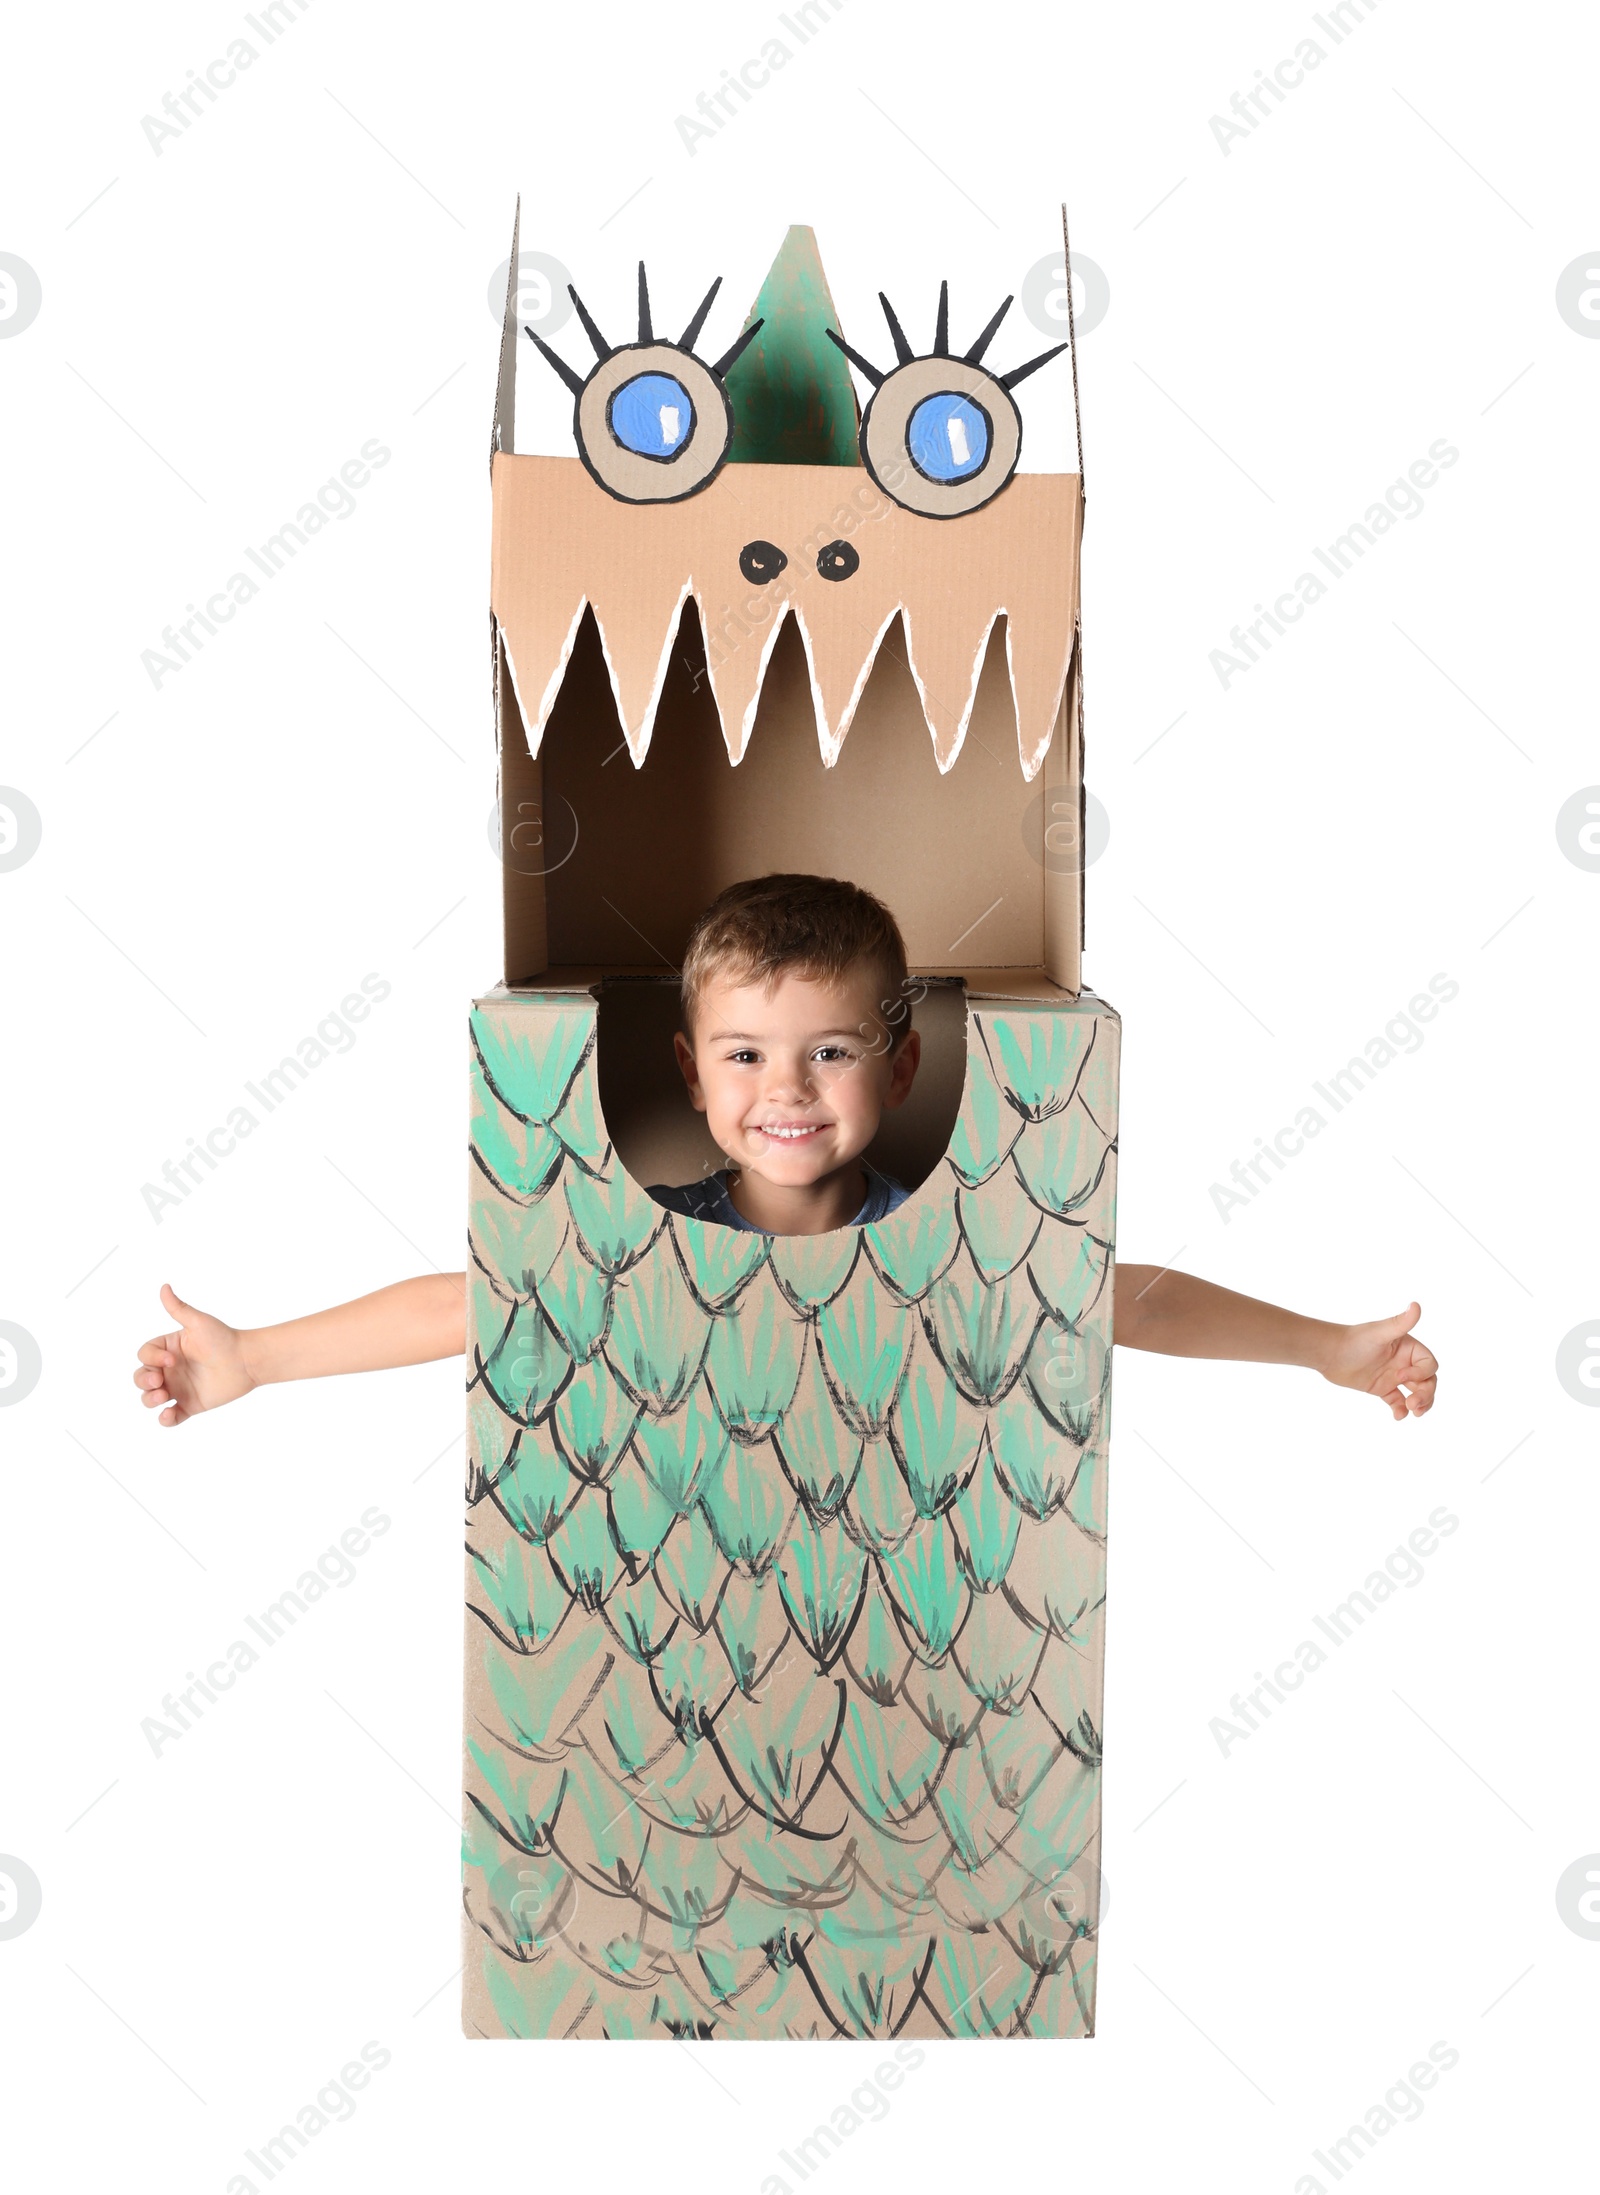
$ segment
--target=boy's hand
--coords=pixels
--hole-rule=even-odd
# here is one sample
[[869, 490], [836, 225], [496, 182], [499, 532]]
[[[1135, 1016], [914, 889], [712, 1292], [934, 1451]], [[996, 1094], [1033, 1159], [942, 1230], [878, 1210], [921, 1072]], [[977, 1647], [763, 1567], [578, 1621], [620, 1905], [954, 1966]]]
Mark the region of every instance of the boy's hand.
[[145, 1408], [161, 1410], [160, 1425], [173, 1427], [200, 1412], [220, 1406], [246, 1394], [257, 1384], [246, 1363], [242, 1335], [220, 1320], [180, 1301], [168, 1284], [161, 1288], [162, 1304], [179, 1323], [179, 1330], [151, 1339], [137, 1351], [142, 1369], [133, 1375]]
[[1388, 1404], [1395, 1420], [1424, 1414], [1434, 1403], [1438, 1363], [1431, 1351], [1410, 1331], [1420, 1316], [1420, 1306], [1413, 1302], [1401, 1313], [1386, 1319], [1338, 1328], [1319, 1368], [1330, 1382], [1373, 1394]]

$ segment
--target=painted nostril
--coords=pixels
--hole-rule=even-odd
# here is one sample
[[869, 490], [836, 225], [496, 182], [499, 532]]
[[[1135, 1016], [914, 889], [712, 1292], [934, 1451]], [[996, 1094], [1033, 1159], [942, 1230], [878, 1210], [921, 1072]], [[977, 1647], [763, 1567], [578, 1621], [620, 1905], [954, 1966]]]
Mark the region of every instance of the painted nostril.
[[758, 539], [746, 544], [739, 554], [739, 569], [746, 580], [757, 585], [767, 584], [779, 576], [786, 567], [788, 560], [784, 552], [769, 541]]
[[834, 540], [820, 549], [817, 556], [817, 571], [822, 578], [832, 581], [842, 581], [851, 577], [860, 567], [860, 556], [851, 544], [842, 540]]

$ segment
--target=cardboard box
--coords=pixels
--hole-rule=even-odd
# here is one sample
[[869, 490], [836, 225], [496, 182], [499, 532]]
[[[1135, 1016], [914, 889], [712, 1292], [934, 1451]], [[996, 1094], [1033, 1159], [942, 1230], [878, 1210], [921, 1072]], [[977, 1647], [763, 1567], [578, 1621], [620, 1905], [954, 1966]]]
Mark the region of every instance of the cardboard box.
[[[997, 488], [894, 474], [881, 434], [897, 378], [879, 374], [856, 464], [854, 395], [820, 329], [837, 325], [810, 231], [791, 230], [756, 307], [764, 326], [725, 375], [732, 453], [684, 495], [582, 433], [647, 370], [664, 438], [681, 438], [685, 390], [699, 431], [715, 390], [653, 340], [642, 284], [640, 344], [609, 349], [575, 393], [581, 460], [515, 454], [513, 272], [495, 413], [492, 631], [505, 852], [506, 982], [473, 1010], [463, 2028], [485, 2037], [1073, 2036], [1093, 2032], [1118, 1043], [1117, 1015], [1081, 986], [1080, 475], [1016, 475]], [[693, 919], [727, 882], [778, 868], [848, 876], [887, 899], [906, 935], [928, 1065], [871, 1156], [914, 1191], [881, 1225], [813, 1238], [766, 1238], [668, 1215], [639, 1184], [692, 1179], [717, 1160], [671, 1069], [676, 963]], [[935, 343], [935, 366], [902, 367], [912, 403], [934, 389], [960, 464], [974, 447], [1015, 462], [996, 376]]]

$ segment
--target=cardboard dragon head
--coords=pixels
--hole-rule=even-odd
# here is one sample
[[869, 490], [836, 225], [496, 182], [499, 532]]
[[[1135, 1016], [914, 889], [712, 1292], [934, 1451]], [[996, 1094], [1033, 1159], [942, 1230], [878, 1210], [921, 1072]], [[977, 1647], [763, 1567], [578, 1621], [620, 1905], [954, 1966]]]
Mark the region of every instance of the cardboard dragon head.
[[[988, 362], [1009, 297], [961, 352], [951, 347], [948, 285], [941, 285], [930, 350], [919, 355], [883, 296], [894, 363], [881, 367], [844, 339], [810, 229], [791, 228], [743, 330], [722, 351], [703, 341], [721, 285], [714, 281], [675, 340], [662, 335], [642, 264], [634, 340], [611, 342], [573, 287], [570, 299], [594, 357], [583, 371], [530, 328], [523, 332], [573, 395], [574, 458], [513, 454], [516, 329], [508, 300], [494, 455], [494, 621], [503, 674], [501, 764], [537, 819], [535, 861], [508, 836], [508, 981], [556, 967], [638, 962], [640, 938], [669, 962], [695, 913], [726, 881], [770, 867], [848, 874], [880, 891], [899, 912], [914, 962], [954, 974], [969, 966], [1030, 968], [1077, 988], [1077, 871], [1046, 859], [1051, 819], [1034, 787], [1042, 772], [1059, 821], [1079, 811], [1073, 712], [1082, 498], [1079, 474], [1021, 474], [1023, 424], [1014, 389], [1069, 345], [1058, 344], [1003, 371]], [[691, 891], [678, 891], [640, 834], [646, 817], [684, 846], [698, 836]], [[1000, 848], [1013, 872], [1032, 831], [1033, 873], [981, 896]], [[714, 718], [721, 751], [715, 768], [688, 726]], [[876, 804], [877, 848], [860, 831], [860, 799]], [[972, 950], [949, 912], [971, 901]], [[595, 885], [596, 863], [634, 904]], [[623, 746], [633, 767], [602, 778]], [[858, 409], [851, 365], [872, 392]]]

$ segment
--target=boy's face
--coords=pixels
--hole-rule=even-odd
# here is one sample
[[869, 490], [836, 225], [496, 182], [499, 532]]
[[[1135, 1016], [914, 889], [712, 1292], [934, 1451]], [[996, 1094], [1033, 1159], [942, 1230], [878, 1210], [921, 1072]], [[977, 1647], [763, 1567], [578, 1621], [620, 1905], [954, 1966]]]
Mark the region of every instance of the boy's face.
[[[855, 1161], [876, 1135], [882, 1112], [901, 1105], [909, 1092], [920, 1058], [920, 1036], [909, 1029], [892, 1052], [882, 973], [866, 966], [827, 986], [796, 975], [781, 976], [774, 986], [713, 980], [702, 990], [691, 1034], [674, 1037], [677, 1056], [695, 1106], [705, 1113], [713, 1139], [734, 1165], [782, 1187], [805, 1188]], [[908, 1009], [902, 998], [888, 1008], [903, 1029]]]

